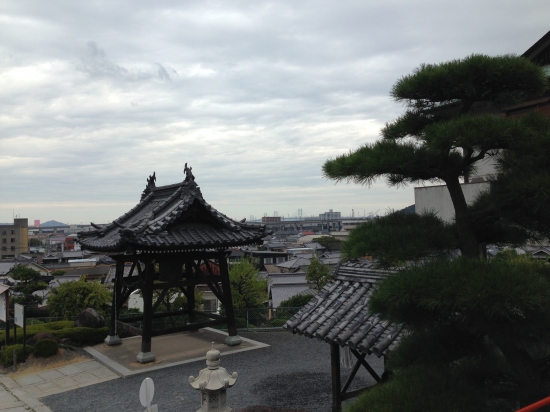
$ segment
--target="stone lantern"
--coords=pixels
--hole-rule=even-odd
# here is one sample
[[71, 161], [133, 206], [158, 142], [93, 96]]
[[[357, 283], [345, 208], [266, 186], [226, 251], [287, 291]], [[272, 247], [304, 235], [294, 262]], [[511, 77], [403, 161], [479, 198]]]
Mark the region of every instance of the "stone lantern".
[[226, 405], [226, 389], [232, 387], [235, 383], [237, 379], [237, 371], [230, 375], [228, 374], [225, 368], [219, 366], [221, 361], [220, 359], [221, 355], [219, 351], [214, 348], [214, 342], [212, 342], [212, 349], [206, 353], [206, 359], [207, 368], [200, 371], [197, 379], [190, 375], [189, 382], [193, 388], [201, 391], [201, 408], [195, 412], [230, 412], [233, 410]]

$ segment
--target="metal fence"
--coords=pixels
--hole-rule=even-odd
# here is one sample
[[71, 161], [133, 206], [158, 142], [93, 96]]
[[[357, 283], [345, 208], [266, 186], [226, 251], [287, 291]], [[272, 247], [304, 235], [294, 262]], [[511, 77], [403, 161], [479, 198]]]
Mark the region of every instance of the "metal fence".
[[[280, 329], [288, 319], [289, 319], [302, 308], [280, 308], [276, 309], [270, 308], [252, 308], [250, 309], [235, 309], [235, 315], [236, 325], [239, 330], [259, 330]], [[162, 329], [186, 325], [188, 320], [186, 315], [182, 315], [163, 318], [157, 318], [153, 319], [153, 329]], [[61, 317], [46, 317], [44, 318], [27, 318], [27, 326], [31, 325], [47, 323], [65, 320], [70, 320], [74, 321], [76, 317], [63, 318]], [[196, 322], [206, 321], [210, 319], [197, 314]], [[126, 317], [136, 316], [135, 312], [130, 314], [122, 314], [118, 317], [122, 320]], [[224, 324], [213, 327], [220, 330], [227, 330], [227, 325]], [[137, 327], [142, 328], [142, 322], [138, 321], [131, 324]], [[5, 322], [0, 321], [0, 330], [5, 330]], [[110, 316], [106, 315], [106, 324], [109, 325]], [[10, 320], [10, 328], [13, 328], [13, 320]]]
[[[302, 308], [281, 308], [277, 309], [267, 308], [252, 308], [250, 309], [235, 309], [235, 318], [237, 329], [242, 330], [259, 330], [280, 329], [288, 319], [289, 319]], [[186, 325], [188, 321], [187, 315], [185, 315], [153, 319], [153, 329], [162, 329]], [[205, 316], [197, 315], [195, 321], [199, 322], [211, 320]], [[223, 324], [212, 327], [221, 330], [227, 330], [227, 324]], [[132, 323], [132, 325], [142, 329], [142, 321], [137, 321]], [[133, 313], [131, 316], [135, 316]], [[121, 320], [124, 318], [121, 316]]]

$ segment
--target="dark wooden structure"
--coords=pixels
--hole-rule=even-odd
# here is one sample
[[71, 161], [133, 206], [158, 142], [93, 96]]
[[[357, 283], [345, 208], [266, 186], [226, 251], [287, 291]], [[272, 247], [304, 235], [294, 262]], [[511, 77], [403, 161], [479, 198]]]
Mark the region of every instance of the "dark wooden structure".
[[[185, 164], [185, 181], [177, 184], [157, 187], [155, 173], [147, 179], [147, 185], [137, 206], [106, 226], [93, 225], [95, 229], [79, 233], [79, 241], [83, 248], [109, 253], [116, 263], [110, 330], [105, 342], [110, 345], [121, 344], [117, 329], [124, 328], [142, 336], [141, 352], [136, 356], [140, 363], [155, 361], [151, 346], [152, 337], [181, 331], [196, 330], [206, 327], [227, 323], [229, 333], [225, 344], [238, 346], [241, 342], [236, 330], [229, 280], [227, 259], [228, 255], [227, 248], [258, 243], [267, 234], [265, 225], [248, 225], [245, 221], [237, 222], [220, 213], [206, 203], [191, 171]], [[208, 286], [225, 307], [225, 315], [203, 312], [195, 309], [195, 287], [200, 284]], [[188, 309], [158, 313], [157, 308], [172, 288], [178, 289], [188, 299]], [[120, 319], [119, 312], [131, 293], [140, 289], [145, 303], [143, 315]], [[160, 329], [153, 329], [154, 320], [161, 318], [181, 319], [185, 315], [188, 322], [183, 325]], [[219, 269], [218, 273], [213, 273], [211, 263], [216, 263]], [[136, 327], [139, 321], [143, 327]]]
[[[360, 368], [364, 367], [377, 383], [384, 379], [385, 375], [380, 376], [368, 363], [366, 356], [372, 354], [386, 358], [396, 346], [404, 332], [401, 326], [388, 324], [369, 312], [367, 308], [368, 299], [375, 289], [378, 281], [386, 277], [390, 272], [373, 269], [371, 261], [357, 261], [342, 264], [336, 268], [333, 278], [317, 295], [284, 325], [287, 330], [308, 337], [326, 341], [331, 347], [332, 403], [332, 412], [339, 412], [343, 401], [357, 396], [369, 387], [350, 390], [353, 381]], [[342, 386], [340, 368], [341, 364], [340, 347], [348, 347], [354, 358], [354, 364], [344, 384]]]

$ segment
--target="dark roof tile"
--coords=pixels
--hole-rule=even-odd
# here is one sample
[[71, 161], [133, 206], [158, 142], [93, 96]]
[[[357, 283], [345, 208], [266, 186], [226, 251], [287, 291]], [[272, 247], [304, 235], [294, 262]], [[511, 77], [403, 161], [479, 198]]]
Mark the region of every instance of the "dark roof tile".
[[269, 233], [264, 225], [252, 225], [234, 221], [216, 210], [206, 203], [199, 188], [193, 179], [177, 184], [159, 187], [148, 187], [142, 196], [140, 203], [110, 224], [103, 226], [93, 226], [97, 229], [79, 233], [79, 242], [85, 247], [91, 250], [107, 252], [124, 252], [129, 247], [139, 250], [155, 250], [171, 248], [181, 250], [224, 248], [256, 243]]
[[337, 268], [334, 279], [330, 282], [306, 305], [283, 326], [290, 331], [311, 338], [315, 338], [355, 349], [368, 354], [373, 353], [379, 357], [394, 349], [401, 337], [405, 333], [401, 325], [388, 324], [369, 312], [367, 306], [369, 298], [375, 290], [378, 281], [388, 276], [391, 272], [378, 270], [372, 267], [372, 263], [367, 261], [344, 263]]

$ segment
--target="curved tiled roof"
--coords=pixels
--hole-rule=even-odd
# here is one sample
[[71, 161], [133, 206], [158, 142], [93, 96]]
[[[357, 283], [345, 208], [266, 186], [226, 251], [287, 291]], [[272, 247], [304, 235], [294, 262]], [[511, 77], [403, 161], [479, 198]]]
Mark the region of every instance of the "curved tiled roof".
[[132, 209], [111, 223], [103, 226], [93, 225], [96, 229], [79, 233], [79, 241], [83, 247], [90, 250], [108, 252], [122, 252], [130, 248], [137, 250], [200, 250], [254, 244], [269, 233], [264, 225], [251, 225], [234, 221], [216, 210], [204, 200], [200, 189], [193, 179], [187, 179], [181, 183], [158, 187], [153, 184], [149, 185], [142, 194], [141, 201]]
[[404, 332], [401, 325], [393, 325], [379, 319], [377, 315], [369, 313], [367, 306], [368, 301], [375, 289], [378, 281], [388, 276], [391, 272], [374, 269], [371, 262], [363, 261], [361, 262], [348, 262], [338, 266], [333, 280], [326, 285], [317, 295], [284, 325], [287, 330], [311, 338], [315, 338], [331, 343], [337, 343], [368, 354], [374, 353], [379, 357], [387, 354], [396, 347]]

